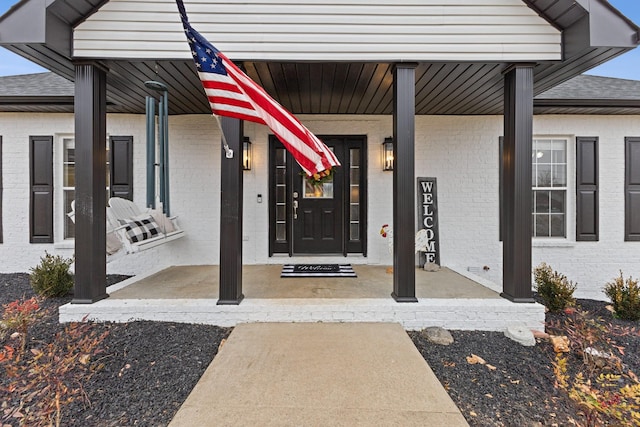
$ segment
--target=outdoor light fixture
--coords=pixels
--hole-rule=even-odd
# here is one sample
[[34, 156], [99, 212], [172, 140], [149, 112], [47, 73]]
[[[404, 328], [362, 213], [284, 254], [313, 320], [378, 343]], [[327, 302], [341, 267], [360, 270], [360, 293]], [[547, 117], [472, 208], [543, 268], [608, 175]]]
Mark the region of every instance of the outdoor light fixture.
[[392, 171], [394, 167], [394, 161], [393, 146], [394, 142], [392, 137], [387, 137], [382, 144], [382, 150], [381, 148], [382, 158], [382, 167], [383, 171]]
[[243, 154], [243, 170], [251, 170], [252, 154], [252, 144], [249, 138], [245, 136], [243, 139], [243, 146], [242, 150]]

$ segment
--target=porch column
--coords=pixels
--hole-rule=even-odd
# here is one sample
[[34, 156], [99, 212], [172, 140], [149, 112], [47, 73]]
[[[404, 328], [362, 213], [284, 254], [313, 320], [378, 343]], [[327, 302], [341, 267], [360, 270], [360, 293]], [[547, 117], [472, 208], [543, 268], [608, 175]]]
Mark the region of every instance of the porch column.
[[220, 263], [219, 296], [218, 305], [238, 305], [244, 297], [242, 293], [242, 230], [243, 208], [243, 180], [242, 155], [243, 121], [226, 117], [221, 117], [222, 129], [229, 146], [233, 152], [233, 158], [229, 159], [222, 152], [221, 167], [221, 202], [220, 225]]
[[514, 302], [533, 302], [531, 284], [532, 260], [532, 133], [533, 111], [533, 64], [518, 64], [510, 67], [504, 74], [504, 153], [503, 157], [504, 183], [503, 286], [502, 296]]
[[106, 149], [106, 70], [94, 63], [76, 63], [75, 68], [75, 99], [74, 103], [75, 129], [75, 280], [73, 303], [91, 303], [107, 297], [106, 288]]
[[393, 241], [394, 249], [393, 280], [394, 286], [392, 297], [398, 302], [417, 302], [415, 295], [415, 206], [414, 198], [415, 192], [414, 162], [415, 124], [415, 63], [399, 63], [394, 65], [393, 106], [394, 165], [393, 176]]

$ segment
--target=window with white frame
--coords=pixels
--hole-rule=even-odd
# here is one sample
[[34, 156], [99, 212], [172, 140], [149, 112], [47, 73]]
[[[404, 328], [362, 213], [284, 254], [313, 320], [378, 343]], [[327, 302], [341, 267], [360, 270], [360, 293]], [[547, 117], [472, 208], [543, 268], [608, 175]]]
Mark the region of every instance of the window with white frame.
[[[75, 198], [75, 139], [72, 137], [64, 137], [62, 141], [62, 200], [63, 236], [65, 240], [75, 238], [75, 224], [67, 215], [71, 210], [71, 203]], [[107, 151], [107, 165], [106, 182], [107, 198], [109, 195], [109, 185], [110, 179], [109, 156]], [[107, 150], [110, 149], [107, 143]]]
[[567, 207], [567, 140], [558, 138], [549, 139], [535, 138], [533, 142], [532, 157], [533, 237], [566, 237]]

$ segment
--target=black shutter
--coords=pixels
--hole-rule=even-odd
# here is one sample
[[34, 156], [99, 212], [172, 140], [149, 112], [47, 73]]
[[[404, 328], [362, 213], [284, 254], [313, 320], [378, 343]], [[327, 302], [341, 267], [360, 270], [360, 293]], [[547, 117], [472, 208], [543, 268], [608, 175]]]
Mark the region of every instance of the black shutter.
[[110, 196], [124, 198], [129, 200], [133, 200], [133, 136], [112, 136], [110, 139], [110, 184]]
[[54, 239], [53, 234], [53, 136], [29, 136], [30, 152], [30, 243], [53, 243]]
[[598, 184], [598, 137], [576, 137], [576, 241], [599, 241], [599, 211], [598, 207], [599, 203]]
[[625, 140], [625, 241], [640, 241], [640, 137], [626, 137]]
[[0, 136], [0, 243], [3, 243], [3, 237], [2, 216], [2, 211], [3, 213], [2, 205], [2, 201], [3, 197], [2, 193], [3, 189], [2, 180], [2, 136]]

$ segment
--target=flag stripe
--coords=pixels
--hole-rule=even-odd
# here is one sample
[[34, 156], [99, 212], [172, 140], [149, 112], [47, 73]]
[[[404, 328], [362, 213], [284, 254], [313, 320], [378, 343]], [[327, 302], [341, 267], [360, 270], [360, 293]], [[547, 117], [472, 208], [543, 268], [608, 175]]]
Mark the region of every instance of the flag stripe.
[[[221, 53], [219, 55], [231, 76], [237, 77], [241, 90], [247, 94], [258, 114], [270, 128], [278, 138], [293, 155], [307, 174], [314, 174], [313, 170], [321, 171], [340, 164], [335, 160], [336, 165], [331, 162], [323, 162], [323, 156], [317, 150], [319, 140], [312, 134], [293, 116], [289, 114], [278, 104], [270, 98], [266, 92], [247, 77]], [[301, 153], [303, 157], [297, 157], [293, 150]], [[309, 137], [310, 133], [314, 138]]]
[[277, 102], [260, 86], [252, 80], [230, 60], [189, 25], [182, 0], [176, 0], [187, 38], [191, 48], [200, 79], [214, 114], [232, 117], [267, 125], [300, 165], [307, 175], [312, 175], [340, 165], [334, 153], [296, 118]]

